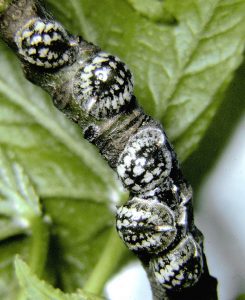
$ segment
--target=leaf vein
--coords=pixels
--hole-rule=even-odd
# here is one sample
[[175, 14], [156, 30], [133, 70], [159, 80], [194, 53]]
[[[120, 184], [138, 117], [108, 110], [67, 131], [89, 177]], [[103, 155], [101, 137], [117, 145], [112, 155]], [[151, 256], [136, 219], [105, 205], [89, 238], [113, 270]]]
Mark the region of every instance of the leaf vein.
[[[190, 47], [190, 51], [188, 55], [187, 55], [182, 67], [179, 72], [176, 76], [175, 79], [172, 84], [169, 85], [169, 89], [166, 97], [168, 105], [170, 104], [171, 100], [176, 92], [179, 86], [182, 84], [183, 80], [183, 76], [185, 72], [185, 70], [188, 66], [197, 50], [198, 50], [200, 40], [201, 40], [203, 34], [208, 26], [212, 21], [215, 15], [215, 13], [221, 0], [217, 0], [213, 7], [213, 8], [209, 14], [207, 15], [206, 20], [203, 25], [202, 28], [198, 34], [196, 34], [196, 38]], [[163, 119], [168, 113], [168, 107], [163, 111], [162, 115]], [[176, 40], [176, 35], [175, 38]]]

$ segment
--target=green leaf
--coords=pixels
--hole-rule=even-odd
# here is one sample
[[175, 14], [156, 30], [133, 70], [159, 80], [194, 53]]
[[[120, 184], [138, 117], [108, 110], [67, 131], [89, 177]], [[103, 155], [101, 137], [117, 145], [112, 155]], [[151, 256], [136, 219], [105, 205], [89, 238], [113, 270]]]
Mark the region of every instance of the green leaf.
[[26, 229], [27, 228], [23, 228], [23, 224], [21, 227], [16, 221], [15, 223], [11, 221], [8, 219], [0, 219], [0, 229], [1, 227], [0, 236], [0, 240], [2, 241], [9, 238], [10, 237], [19, 235], [23, 233]]
[[[41, 205], [38, 197], [28, 177], [25, 173], [21, 165], [20, 165], [14, 161], [11, 161], [4, 151], [0, 147], [0, 222], [1, 228], [0, 237], [2, 245], [0, 251], [1, 259], [4, 254], [5, 248], [12, 247], [14, 244], [8, 241], [12, 240], [18, 240], [20, 236], [24, 235], [29, 236], [28, 260], [33, 271], [38, 274], [42, 274], [46, 259], [48, 243], [48, 227], [45, 220], [43, 219]], [[9, 259], [12, 260], [14, 256], [11, 251], [7, 261], [0, 265], [0, 274], [6, 269], [6, 262], [9, 266]], [[16, 286], [9, 290], [6, 299], [12, 296], [16, 298], [16, 293], [18, 293]], [[1, 276], [0, 282], [0, 286], [4, 286], [5, 276]], [[6, 294], [5, 289], [0, 289], [0, 293]]]
[[49, 299], [56, 300], [98, 300], [103, 299], [98, 297], [84, 292], [80, 290], [76, 293], [70, 294], [64, 294], [61, 290], [53, 288], [52, 286], [43, 281], [39, 279], [33, 274], [28, 266], [24, 261], [17, 257], [15, 260], [15, 264], [16, 272], [19, 282], [22, 288], [25, 292], [25, 300], [51, 300]]
[[127, 0], [132, 6], [134, 9], [144, 16], [156, 22], [162, 22], [168, 24], [174, 24], [176, 21], [175, 17], [168, 11], [167, 5], [166, 1], [150, 0], [143, 0], [145, 1], [139, 0]]
[[7, 236], [7, 232], [14, 234], [24, 232], [27, 228], [31, 227], [33, 219], [41, 216], [41, 210], [38, 196], [37, 195], [23, 169], [18, 163], [10, 161], [2, 149], [0, 147], [0, 216], [4, 216], [5, 218], [9, 218], [9, 220], [0, 220], [4, 226], [1, 232], [2, 238], [10, 237], [11, 235]]
[[[245, 3], [241, 0], [188, 0], [184, 1], [166, 0], [161, 3], [155, 0], [113, 0], [95, 1], [81, 0], [60, 1], [48, 0], [47, 3], [55, 15], [73, 33], [81, 34], [89, 41], [94, 42], [106, 50], [122, 58], [130, 66], [135, 78], [135, 93], [140, 103], [147, 112], [162, 122], [181, 159], [188, 157], [198, 144], [222, 102], [224, 92], [241, 60], [244, 47], [244, 27]], [[88, 290], [100, 293], [106, 280], [120, 265], [125, 252], [124, 246], [113, 231], [115, 203], [127, 198], [113, 173], [100, 156], [97, 150], [83, 139], [80, 130], [54, 108], [49, 97], [37, 87], [27, 82], [20, 69], [20, 64], [7, 47], [0, 44], [0, 145], [6, 149], [13, 159], [23, 166], [42, 200], [44, 209], [51, 219], [51, 234], [48, 257], [44, 277], [48, 281], [65, 291], [71, 292], [83, 286]], [[12, 265], [14, 253], [19, 253], [28, 259], [32, 242], [31, 237], [15, 236], [18, 232], [18, 228], [3, 217], [0, 225], [4, 226], [0, 236], [4, 241], [0, 247], [0, 299], [16, 299], [16, 282]], [[108, 269], [102, 264], [109, 258]], [[5, 240], [10, 235], [15, 238]], [[176, 22], [170, 22], [172, 17]]]
[[3, 1], [1, 0], [0, 3], [0, 13], [6, 10], [6, 9], [9, 5], [9, 2], [10, 4], [12, 0], [7, 0]]
[[0, 299], [9, 300], [14, 300], [12, 299], [18, 300], [19, 292], [19, 288], [18, 283], [16, 279], [15, 272], [13, 264], [14, 257], [17, 253], [24, 257], [28, 259], [29, 255], [29, 250], [30, 238], [24, 238], [20, 236], [20, 237], [13, 239], [8, 239], [1, 243], [0, 252]]
[[[110, 270], [109, 276], [113, 273], [120, 263], [121, 258], [127, 251], [114, 229], [113, 215], [107, 207], [100, 203], [96, 203], [91, 201], [80, 201], [69, 199], [50, 198], [45, 200], [45, 206], [47, 210], [52, 217], [53, 229], [53, 235], [51, 238], [51, 246], [48, 264], [48, 268], [58, 274], [59, 284], [66, 291], [71, 292], [78, 287], [85, 287], [89, 291], [91, 290], [99, 292], [103, 291], [103, 285], [107, 278], [106, 274]], [[97, 279], [93, 283], [97, 287], [90, 289], [92, 277]], [[101, 266], [104, 260], [106, 256], [108, 260], [106, 266]]]

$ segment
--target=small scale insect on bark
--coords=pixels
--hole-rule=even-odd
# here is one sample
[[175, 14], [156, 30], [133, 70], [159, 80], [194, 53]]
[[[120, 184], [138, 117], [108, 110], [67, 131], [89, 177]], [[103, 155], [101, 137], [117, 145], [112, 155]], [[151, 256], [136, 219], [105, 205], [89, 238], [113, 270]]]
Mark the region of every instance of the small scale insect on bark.
[[55, 21], [46, 19], [42, 19], [37, 17], [31, 19], [18, 30], [15, 35], [15, 42], [17, 46], [20, 56], [29, 63], [37, 66], [49, 69], [60, 67], [64, 66], [72, 61], [73, 57], [69, 52], [71, 48], [69, 46], [69, 37], [66, 31], [61, 24]]
[[132, 74], [124, 63], [117, 58], [105, 52], [99, 52], [85, 62], [75, 75], [73, 89], [74, 96], [81, 107], [83, 109], [90, 115], [94, 116], [96, 119], [100, 119], [114, 116], [124, 109], [132, 99], [133, 91], [133, 81]]

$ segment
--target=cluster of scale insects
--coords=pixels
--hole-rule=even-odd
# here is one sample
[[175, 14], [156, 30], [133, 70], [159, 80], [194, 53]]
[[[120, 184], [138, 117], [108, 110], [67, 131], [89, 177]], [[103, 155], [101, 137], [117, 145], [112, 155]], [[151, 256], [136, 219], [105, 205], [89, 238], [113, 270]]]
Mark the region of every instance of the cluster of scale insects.
[[[104, 52], [81, 39], [69, 36], [59, 23], [45, 18], [36, 17], [27, 21], [15, 34], [15, 42], [22, 61], [46, 72], [59, 73], [63, 66], [69, 68], [71, 77], [64, 85], [70, 96], [56, 96], [56, 106], [61, 109], [74, 120], [78, 123], [82, 115], [87, 120], [86, 127], [81, 120], [80, 124], [86, 137], [100, 148], [101, 152], [116, 171], [124, 186], [130, 192], [130, 198], [128, 202], [117, 209], [116, 222], [117, 229], [120, 236], [129, 249], [139, 256], [151, 278], [165, 289], [180, 289], [194, 285], [200, 277], [203, 271], [202, 236], [193, 223], [191, 200], [192, 192], [190, 187], [183, 178], [174, 152], [160, 124], [156, 122], [144, 113], [137, 103], [133, 94], [133, 81], [132, 74], [124, 63], [116, 57]], [[116, 126], [126, 128], [122, 134], [122, 130], [117, 133], [127, 137], [121, 139], [118, 148], [111, 137], [117, 131]], [[124, 116], [124, 124], [120, 126], [120, 119]]]

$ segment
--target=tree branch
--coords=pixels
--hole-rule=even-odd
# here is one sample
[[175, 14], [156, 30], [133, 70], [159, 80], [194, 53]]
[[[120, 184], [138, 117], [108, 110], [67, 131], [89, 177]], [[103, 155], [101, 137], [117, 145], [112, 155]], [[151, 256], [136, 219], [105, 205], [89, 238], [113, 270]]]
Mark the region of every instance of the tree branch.
[[123, 62], [79, 37], [69, 34], [60, 23], [56, 22], [40, 1], [30, 0], [14, 0], [7, 7], [2, 0], [0, 7], [3, 12], [0, 17], [1, 38], [12, 48], [21, 61], [27, 79], [46, 90], [52, 97], [55, 106], [62, 111], [83, 130], [84, 137], [97, 146], [109, 165], [116, 171], [124, 186], [130, 193], [129, 202], [117, 209], [117, 231], [127, 246], [139, 257], [148, 275], [152, 288], [154, 299], [217, 299], [216, 290], [216, 280], [209, 275], [205, 257], [203, 253], [203, 236], [194, 224], [191, 187], [184, 179], [174, 151], [161, 125], [146, 114], [138, 104], [133, 94], [133, 84], [131, 72]]

